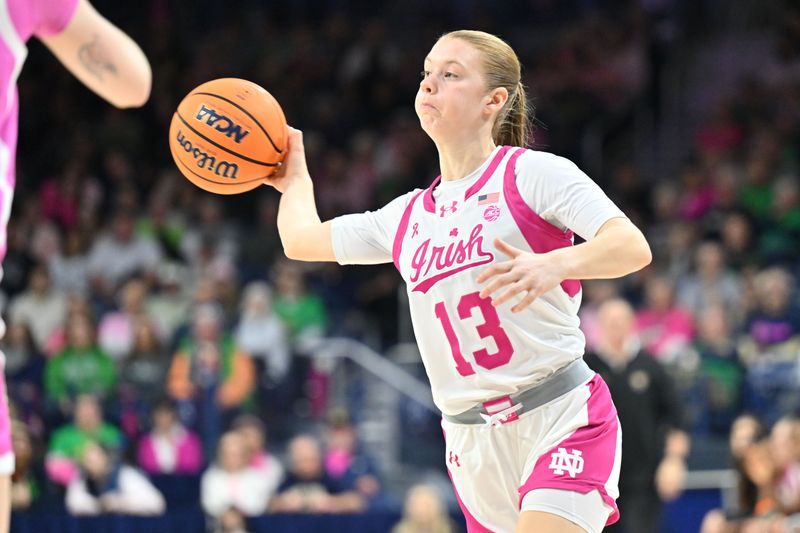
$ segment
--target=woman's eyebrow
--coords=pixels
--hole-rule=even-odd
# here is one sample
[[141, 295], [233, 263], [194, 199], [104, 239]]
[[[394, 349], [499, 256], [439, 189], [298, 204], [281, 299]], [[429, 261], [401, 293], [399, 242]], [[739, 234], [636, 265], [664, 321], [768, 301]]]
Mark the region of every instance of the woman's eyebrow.
[[[442, 62], [444, 65], [455, 64], [460, 67], [465, 68], [465, 67], [462, 63], [457, 60], [453, 59], [449, 59], [451, 60], [446, 60]], [[429, 57], [425, 57], [425, 62], [435, 62], [434, 60]]]

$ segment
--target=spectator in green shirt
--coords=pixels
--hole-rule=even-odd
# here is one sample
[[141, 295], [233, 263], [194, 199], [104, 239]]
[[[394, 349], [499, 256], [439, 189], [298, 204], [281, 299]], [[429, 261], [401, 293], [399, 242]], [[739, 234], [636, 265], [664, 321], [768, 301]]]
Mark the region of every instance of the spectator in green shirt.
[[79, 473], [78, 462], [87, 444], [93, 442], [101, 445], [109, 449], [118, 451], [122, 449], [123, 438], [120, 430], [104, 421], [101, 407], [97, 398], [91, 395], [86, 394], [77, 396], [75, 401], [74, 422], [58, 429], [53, 433], [45, 461], [45, 467], [48, 477], [55, 482], [64, 485], [69, 484]]
[[45, 392], [49, 401], [56, 402], [64, 412], [71, 401], [79, 394], [94, 394], [102, 398], [108, 398], [114, 390], [117, 378], [113, 362], [95, 343], [91, 319], [83, 313], [77, 313], [69, 316], [67, 326], [67, 346], [45, 365]]
[[287, 328], [295, 344], [309, 338], [320, 337], [324, 331], [328, 321], [327, 311], [321, 298], [307, 290], [303, 272], [298, 264], [290, 261], [281, 261], [275, 266], [274, 277], [276, 292], [273, 303], [273, 307], [275, 312]]

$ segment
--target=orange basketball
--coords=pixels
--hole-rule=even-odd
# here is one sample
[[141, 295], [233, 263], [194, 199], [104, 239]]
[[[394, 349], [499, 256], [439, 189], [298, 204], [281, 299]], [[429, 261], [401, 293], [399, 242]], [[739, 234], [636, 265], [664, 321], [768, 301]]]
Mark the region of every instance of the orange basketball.
[[209, 81], [197, 87], [182, 100], [172, 118], [169, 135], [170, 150], [180, 171], [197, 186], [216, 194], [236, 194], [254, 189], [275, 172], [285, 155], [288, 131], [284, 114], [276, 99], [263, 88], [247, 80], [227, 78]]

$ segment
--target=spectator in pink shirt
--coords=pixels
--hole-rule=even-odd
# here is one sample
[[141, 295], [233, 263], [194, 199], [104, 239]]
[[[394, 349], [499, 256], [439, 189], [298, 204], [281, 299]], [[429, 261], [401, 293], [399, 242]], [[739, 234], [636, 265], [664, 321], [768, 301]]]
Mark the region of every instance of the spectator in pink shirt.
[[695, 335], [692, 316], [690, 312], [677, 306], [674, 300], [674, 284], [668, 277], [658, 275], [654, 277], [646, 284], [645, 301], [645, 307], [638, 312], [636, 317], [637, 329], [640, 338], [646, 350], [656, 358], [667, 363], [675, 362], [686, 351], [686, 347], [691, 343]]
[[165, 401], [158, 404], [153, 411], [153, 428], [151, 432], [143, 436], [139, 443], [138, 454], [138, 465], [149, 474], [196, 474], [202, 469], [202, 453], [200, 441], [197, 435], [180, 424], [174, 407], [170, 402]]

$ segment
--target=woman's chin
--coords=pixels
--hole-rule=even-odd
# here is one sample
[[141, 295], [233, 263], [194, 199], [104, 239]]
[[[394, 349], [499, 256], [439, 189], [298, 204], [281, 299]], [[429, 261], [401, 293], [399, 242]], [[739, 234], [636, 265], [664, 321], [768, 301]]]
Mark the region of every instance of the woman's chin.
[[441, 126], [436, 121], [429, 118], [423, 115], [420, 119], [420, 123], [423, 130], [431, 139], [435, 142], [444, 135]]

